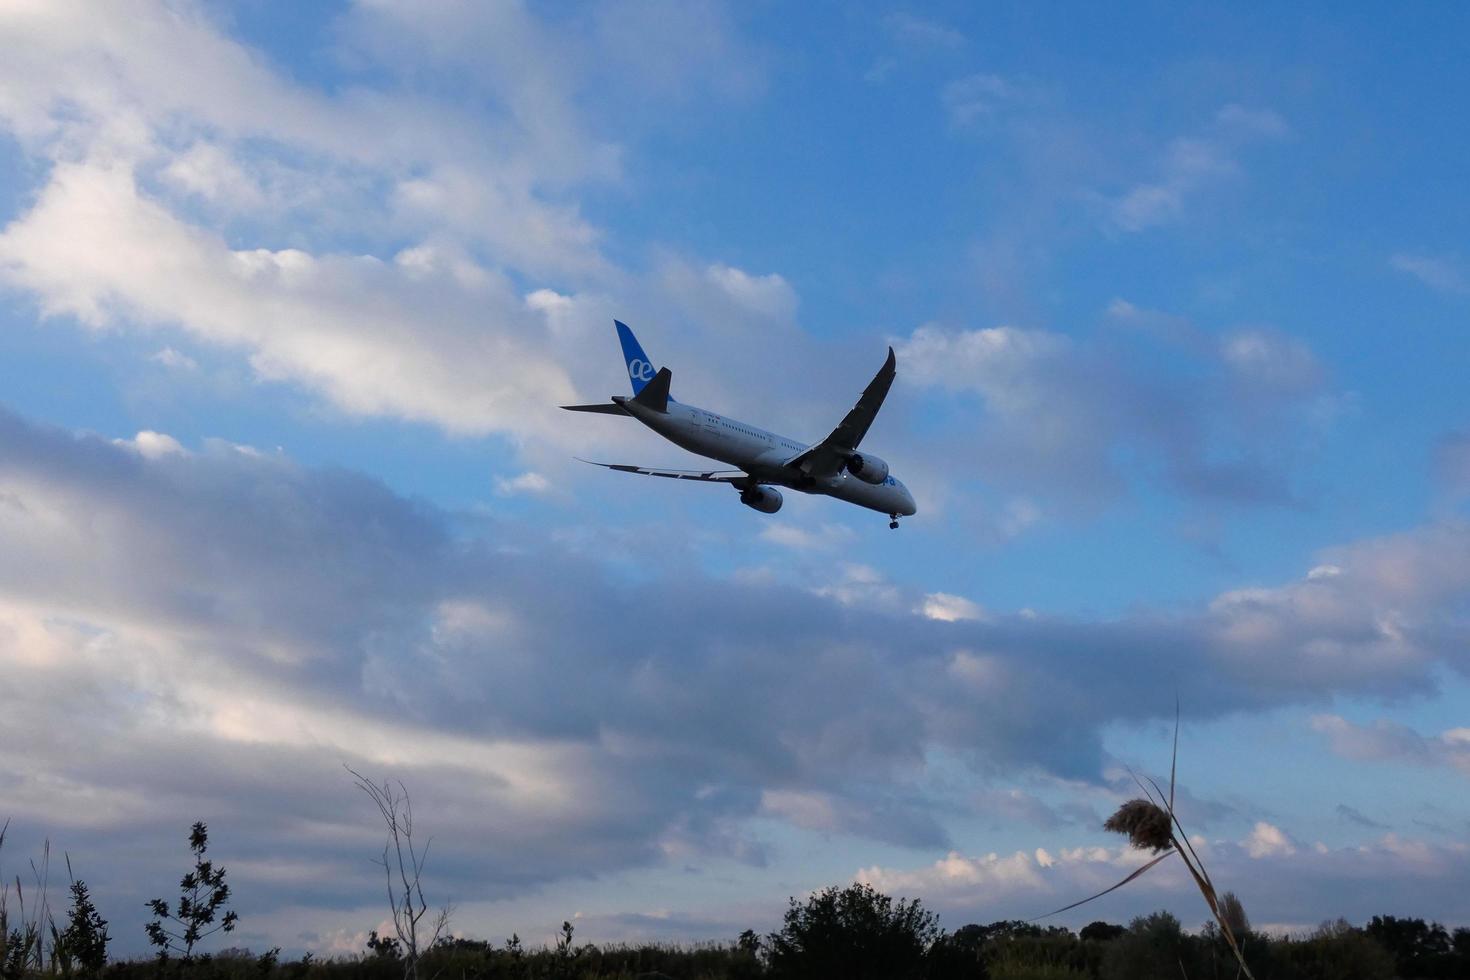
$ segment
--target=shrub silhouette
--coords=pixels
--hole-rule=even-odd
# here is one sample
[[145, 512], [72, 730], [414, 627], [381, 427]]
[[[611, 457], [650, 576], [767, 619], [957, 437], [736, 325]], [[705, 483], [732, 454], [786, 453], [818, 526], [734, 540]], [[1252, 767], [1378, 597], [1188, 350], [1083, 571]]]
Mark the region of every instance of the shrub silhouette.
[[943, 936], [934, 914], [924, 909], [918, 900], [894, 900], [865, 884], [854, 884], [844, 888], [830, 887], [810, 897], [804, 904], [792, 897], [781, 930], [768, 936], [767, 944], [772, 977], [810, 980], [904, 980], [925, 977], [927, 955]]
[[100, 916], [90, 896], [85, 881], [77, 880], [71, 884], [72, 903], [66, 928], [58, 931], [52, 924], [53, 964], [61, 974], [68, 975], [74, 971], [87, 976], [95, 975], [105, 966], [108, 941], [107, 922]]
[[1270, 956], [1276, 975], [1301, 980], [1390, 980], [1395, 976], [1394, 959], [1384, 947], [1340, 918], [1334, 922], [1325, 923], [1308, 938], [1301, 940], [1284, 939], [1272, 943]]

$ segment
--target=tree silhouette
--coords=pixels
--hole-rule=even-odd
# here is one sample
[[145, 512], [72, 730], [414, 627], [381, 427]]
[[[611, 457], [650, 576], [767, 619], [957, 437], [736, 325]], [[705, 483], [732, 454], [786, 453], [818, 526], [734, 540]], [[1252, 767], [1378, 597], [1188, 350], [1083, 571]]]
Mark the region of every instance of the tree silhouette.
[[229, 899], [230, 890], [225, 881], [226, 871], [204, 858], [208, 842], [206, 824], [197, 821], [190, 830], [189, 847], [194, 856], [196, 866], [181, 879], [177, 911], [171, 911], [168, 902], [162, 899], [152, 899], [147, 904], [156, 919], [145, 926], [150, 943], [157, 948], [159, 957], [167, 958], [170, 953], [180, 954], [187, 961], [192, 960], [194, 948], [200, 940], [220, 931], [231, 932], [239, 917], [234, 911], [226, 911], [217, 924], [216, 917]]
[[1429, 923], [1420, 918], [1400, 918], [1389, 915], [1375, 915], [1364, 929], [1365, 934], [1389, 951], [1395, 960], [1397, 972], [1404, 977], [1434, 977], [1451, 975], [1440, 971], [1451, 963], [1452, 940], [1450, 935], [1440, 923]]

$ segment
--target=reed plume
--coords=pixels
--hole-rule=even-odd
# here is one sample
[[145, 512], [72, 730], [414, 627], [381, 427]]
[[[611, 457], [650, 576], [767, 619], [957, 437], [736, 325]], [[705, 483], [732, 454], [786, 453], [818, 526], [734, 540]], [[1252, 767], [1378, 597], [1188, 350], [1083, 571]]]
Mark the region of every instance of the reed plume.
[[1104, 823], [1104, 829], [1126, 835], [1133, 847], [1155, 853], [1155, 857], [1112, 886], [1094, 895], [1039, 917], [1044, 918], [1072, 909], [1101, 897], [1132, 881], [1171, 855], [1177, 853], [1194, 879], [1212, 914], [1246, 978], [1254, 980], [1213, 883], [1175, 813], [1174, 796], [1178, 747], [1179, 709], [1176, 701], [1176, 720], [1168, 795], [1150, 778], [1147, 785], [1134, 776], [1145, 797], [1127, 800]]

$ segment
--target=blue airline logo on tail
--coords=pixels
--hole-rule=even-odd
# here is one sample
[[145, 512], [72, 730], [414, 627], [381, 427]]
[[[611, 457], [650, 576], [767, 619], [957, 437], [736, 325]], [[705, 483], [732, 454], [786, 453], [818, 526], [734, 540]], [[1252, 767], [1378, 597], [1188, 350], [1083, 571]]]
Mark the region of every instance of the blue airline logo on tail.
[[656, 369], [627, 325], [615, 319], [615, 326], [619, 337], [634, 395], [638, 395], [656, 373]]

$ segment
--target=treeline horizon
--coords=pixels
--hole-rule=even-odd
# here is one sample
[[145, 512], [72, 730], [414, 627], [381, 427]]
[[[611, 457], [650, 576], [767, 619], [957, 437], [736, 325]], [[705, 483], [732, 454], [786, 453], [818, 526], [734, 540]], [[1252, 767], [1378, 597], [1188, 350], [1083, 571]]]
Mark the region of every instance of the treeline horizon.
[[[67, 860], [70, 906], [60, 915], [49, 906], [49, 843], [39, 864], [29, 863], [35, 882], [28, 899], [20, 876], [0, 882], [0, 980], [59, 978], [129, 980], [551, 980], [1133, 980], [1236, 977], [1244, 961], [1255, 980], [1451, 980], [1470, 977], [1470, 928], [1451, 928], [1419, 918], [1375, 915], [1360, 928], [1339, 917], [1301, 935], [1268, 935], [1252, 928], [1243, 905], [1232, 892], [1221, 896], [1219, 920], [1192, 934], [1167, 910], [1137, 917], [1124, 926], [1099, 919], [1078, 930], [1017, 920], [971, 923], [949, 933], [920, 899], [895, 899], [861, 883], [830, 887], [788, 904], [780, 930], [761, 935], [750, 928], [727, 942], [578, 943], [570, 920], [552, 944], [529, 949], [516, 934], [501, 943], [451, 934], [448, 905], [432, 915], [421, 888], [422, 855], [412, 842], [411, 826], [389, 805], [383, 817], [404, 843], [405, 862], [391, 860], [395, 847], [385, 848], [382, 865], [390, 881], [392, 935], [370, 930], [362, 951], [283, 960], [279, 946], [259, 954], [236, 946], [208, 952], [205, 940], [219, 942], [238, 925], [224, 868], [207, 858], [207, 827], [194, 823], [188, 839], [194, 865], [180, 878], [178, 899], [156, 898], [145, 903], [154, 918], [143, 927], [153, 956], [111, 957], [109, 925]], [[1, 849], [9, 823], [0, 828]]]
[[[283, 958], [279, 946], [261, 953], [237, 946], [185, 955], [168, 952], [62, 965], [52, 958], [25, 966], [0, 954], [0, 978], [13, 980], [71, 977], [104, 980], [395, 980], [406, 977], [446, 980], [988, 980], [1139, 980], [1237, 977], [1234, 955], [1211, 922], [1192, 934], [1172, 913], [1162, 910], [1134, 918], [1126, 925], [1098, 919], [1079, 929], [1009, 920], [967, 924], [947, 933], [919, 900], [893, 899], [864, 885], [828, 888], [802, 903], [792, 898], [782, 929], [762, 936], [749, 929], [730, 941], [578, 943], [570, 921], [553, 943], [530, 947], [514, 936], [502, 941], [443, 935], [410, 966], [397, 939], [370, 931], [361, 951]], [[1470, 975], [1470, 928], [1448, 928], [1421, 918], [1377, 915], [1360, 927], [1338, 918], [1301, 933], [1274, 935], [1249, 930], [1242, 932], [1245, 957], [1257, 980], [1462, 980]], [[845, 896], [852, 907], [832, 915]]]

